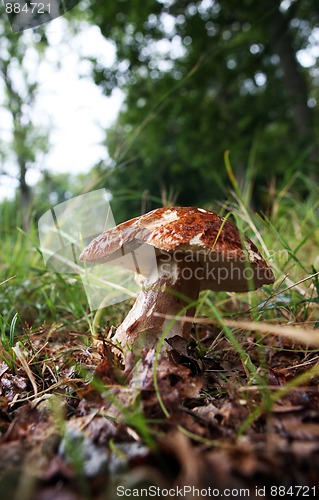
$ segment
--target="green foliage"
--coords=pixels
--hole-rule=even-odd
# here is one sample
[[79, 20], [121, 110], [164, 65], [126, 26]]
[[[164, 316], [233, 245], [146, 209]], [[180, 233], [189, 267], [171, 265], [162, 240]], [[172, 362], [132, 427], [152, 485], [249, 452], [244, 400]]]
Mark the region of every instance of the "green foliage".
[[[141, 196], [148, 199], [147, 209], [155, 206], [163, 191], [173, 191], [180, 205], [210, 205], [214, 200], [223, 198], [229, 186], [223, 159], [224, 151], [230, 149], [237, 177], [244, 180], [247, 169], [252, 169], [255, 182], [251, 199], [256, 206], [265, 208], [271, 200], [267, 192], [272, 178], [280, 185], [300, 170], [315, 179], [318, 161], [315, 136], [318, 118], [317, 110], [308, 107], [307, 100], [319, 94], [314, 72], [301, 66], [296, 58], [299, 50], [310, 45], [312, 32], [318, 20], [318, 12], [314, 10], [312, 2], [292, 2], [284, 11], [275, 0], [262, 5], [248, 0], [239, 4], [233, 0], [218, 2], [191, 1], [147, 2], [117, 2], [94, 5], [92, 21], [98, 23], [104, 36], [114, 41], [117, 48], [117, 60], [112, 68], [103, 68], [98, 62], [94, 66], [93, 77], [108, 95], [118, 85], [127, 92], [126, 104], [113, 128], [108, 131], [106, 143], [112, 159], [111, 174], [108, 168], [105, 185], [113, 192], [115, 206], [117, 194], [140, 192], [139, 200], [127, 199], [126, 216], [139, 213], [141, 209]], [[297, 186], [302, 194], [307, 194], [307, 185]]]
[[11, 346], [13, 337], [25, 334], [29, 327], [36, 328], [47, 322], [55, 322], [61, 326], [70, 324], [74, 327], [77, 323], [83, 321], [87, 324], [88, 318], [85, 293], [79, 276], [62, 275], [49, 272], [46, 268], [39, 248], [38, 237], [36, 226], [32, 223], [28, 234], [18, 229], [19, 219], [14, 222], [7, 217], [8, 225], [4, 224], [0, 229], [0, 237], [2, 241], [2, 250], [0, 258], [0, 300], [1, 304], [0, 315], [2, 327], [2, 337], [6, 335]]
[[57, 205], [64, 202], [73, 197], [77, 196], [83, 192], [83, 185], [85, 185], [86, 179], [83, 174], [77, 175], [72, 175], [67, 173], [55, 174], [45, 170], [42, 174], [41, 178], [34, 188], [33, 193], [32, 207], [33, 209], [33, 218], [36, 220], [53, 206]]
[[0, 59], [0, 87], [1, 91], [0, 112], [5, 116], [0, 129], [0, 179], [5, 177], [16, 178], [19, 190], [18, 197], [23, 228], [27, 229], [29, 225], [31, 198], [31, 191], [27, 181], [27, 170], [38, 165], [39, 157], [48, 151], [48, 137], [47, 130], [36, 125], [34, 121], [33, 112], [38, 90], [37, 72], [35, 69], [43, 56], [47, 41], [43, 30], [39, 30], [35, 33], [31, 32], [12, 33], [10, 25], [4, 11], [4, 7], [1, 3], [0, 11], [3, 15], [0, 21], [0, 32], [2, 41]]

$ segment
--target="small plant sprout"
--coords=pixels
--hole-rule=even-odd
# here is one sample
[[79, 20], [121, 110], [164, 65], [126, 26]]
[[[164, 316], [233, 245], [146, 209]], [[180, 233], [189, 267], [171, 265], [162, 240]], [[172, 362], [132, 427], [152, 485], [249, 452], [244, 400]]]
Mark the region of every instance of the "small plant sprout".
[[274, 275], [252, 241], [241, 234], [234, 224], [212, 212], [200, 208], [186, 207], [166, 207], [157, 209], [123, 223], [100, 234], [83, 251], [80, 260], [96, 264], [109, 263], [123, 254], [123, 250], [134, 252], [139, 246], [147, 244], [154, 248], [156, 256], [156, 269], [152, 269], [146, 277], [137, 266], [136, 271], [142, 283], [142, 288], [132, 308], [117, 330], [112, 340], [122, 346], [124, 353], [130, 348], [136, 353], [143, 347], [154, 348], [166, 328], [170, 337], [177, 335], [188, 338], [192, 321], [176, 321], [172, 323], [168, 317], [176, 316], [183, 310], [186, 315], [193, 316], [194, 306], [201, 290], [240, 292], [250, 291], [274, 282]]

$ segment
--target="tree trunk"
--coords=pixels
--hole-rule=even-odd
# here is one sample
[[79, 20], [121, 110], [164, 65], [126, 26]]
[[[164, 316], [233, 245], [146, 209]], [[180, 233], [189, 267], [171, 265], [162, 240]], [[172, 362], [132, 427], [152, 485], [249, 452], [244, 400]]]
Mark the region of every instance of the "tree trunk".
[[23, 229], [27, 232], [30, 228], [31, 203], [32, 199], [31, 190], [29, 186], [26, 181], [26, 175], [27, 169], [22, 157], [18, 159], [20, 174], [19, 182], [20, 200], [20, 204], [22, 225]]
[[318, 152], [314, 129], [314, 119], [312, 110], [308, 106], [308, 91], [307, 86], [299, 67], [293, 47], [293, 42], [290, 34], [288, 25], [289, 19], [286, 19], [279, 9], [279, 2], [272, 2], [273, 7], [272, 14], [270, 18], [269, 28], [274, 50], [278, 55], [280, 59], [283, 72], [283, 79], [285, 87], [290, 97], [294, 123], [297, 132], [308, 146], [309, 143], [311, 149], [309, 159], [313, 162], [318, 161]]

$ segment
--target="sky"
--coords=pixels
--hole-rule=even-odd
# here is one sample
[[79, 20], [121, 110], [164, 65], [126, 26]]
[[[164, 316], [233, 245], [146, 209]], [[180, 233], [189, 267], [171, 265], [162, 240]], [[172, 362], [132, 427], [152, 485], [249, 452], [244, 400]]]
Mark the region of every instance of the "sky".
[[[43, 62], [39, 65], [36, 53], [31, 50], [26, 53], [25, 60], [30, 71], [36, 71], [40, 83], [39, 94], [33, 114], [33, 122], [41, 126], [50, 126], [50, 151], [45, 157], [41, 158], [35, 168], [28, 171], [27, 183], [34, 185], [40, 177], [41, 169], [47, 169], [53, 172], [65, 172], [76, 173], [89, 171], [91, 167], [99, 161], [107, 160], [107, 150], [99, 144], [105, 137], [105, 130], [113, 123], [117, 116], [123, 100], [123, 93], [117, 88], [110, 98], [104, 96], [99, 88], [87, 77], [79, 78], [79, 74], [89, 75], [90, 63], [80, 61], [80, 56], [94, 56], [105, 66], [110, 66], [114, 60], [115, 54], [114, 45], [103, 38], [98, 27], [83, 24], [81, 32], [74, 36], [68, 34], [66, 21], [62, 17], [50, 22], [47, 26], [47, 34], [50, 44]], [[0, 199], [13, 196], [16, 183], [13, 179], [1, 178], [0, 193]], [[2, 136], [6, 137], [10, 128], [10, 120], [1, 109], [1, 128]]]

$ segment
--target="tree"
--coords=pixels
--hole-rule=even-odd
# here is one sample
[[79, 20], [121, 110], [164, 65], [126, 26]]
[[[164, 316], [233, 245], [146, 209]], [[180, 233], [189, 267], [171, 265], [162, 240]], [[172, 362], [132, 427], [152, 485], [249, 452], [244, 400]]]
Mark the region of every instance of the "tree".
[[[27, 61], [28, 56], [32, 56], [33, 60], [37, 59], [37, 64], [41, 58], [46, 41], [43, 31], [31, 32], [13, 33], [7, 19], [4, 15], [0, 21], [1, 46], [0, 51], [0, 87], [3, 92], [3, 98], [0, 104], [3, 117], [1, 134], [0, 132], [1, 154], [0, 177], [11, 177], [18, 180], [19, 200], [23, 228], [28, 230], [32, 197], [30, 187], [27, 181], [27, 173], [30, 168], [34, 168], [39, 162], [39, 157], [44, 155], [48, 150], [47, 132], [35, 125], [32, 114], [38, 90], [38, 84], [35, 76]], [[3, 11], [3, 4], [0, 8]]]
[[[311, 1], [257, 2], [249, 0], [239, 3], [234, 0], [216, 1], [161, 0], [150, 2], [137, 0], [94, 4], [93, 21], [98, 23], [104, 36], [113, 40], [117, 48], [117, 61], [111, 69], [95, 64], [94, 79], [109, 94], [117, 85], [127, 91], [126, 105], [113, 128], [108, 133], [106, 142], [113, 160], [112, 173], [107, 185], [115, 193], [124, 187], [134, 190], [148, 190], [151, 197], [159, 198], [161, 189], [172, 186], [179, 194], [178, 201], [183, 204], [210, 203], [212, 199], [220, 197], [227, 183], [223, 157], [225, 150], [230, 150], [239, 177], [246, 171], [248, 163], [256, 186], [254, 196], [255, 202], [260, 204], [270, 178], [274, 176], [284, 182], [301, 166], [306, 173], [315, 176], [318, 166], [315, 123], [317, 112], [309, 103], [317, 91], [313, 70], [302, 67], [298, 59], [298, 52], [308, 46], [319, 16]], [[127, 212], [138, 211], [141, 205], [138, 200], [127, 204]]]
[[60, 204], [76, 196], [80, 195], [83, 191], [83, 185], [87, 185], [89, 181], [87, 174], [79, 174], [75, 175], [68, 173], [53, 173], [47, 170], [43, 170], [41, 178], [34, 187], [33, 192], [33, 213], [36, 220], [52, 207]]

